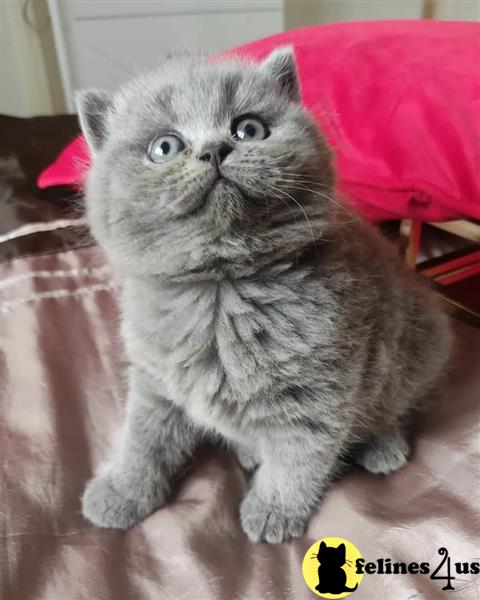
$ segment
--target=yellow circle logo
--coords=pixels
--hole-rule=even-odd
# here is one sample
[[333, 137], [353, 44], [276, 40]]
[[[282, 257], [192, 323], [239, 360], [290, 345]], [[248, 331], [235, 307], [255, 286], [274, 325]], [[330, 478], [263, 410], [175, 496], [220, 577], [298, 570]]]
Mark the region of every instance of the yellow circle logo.
[[319, 597], [331, 599], [338, 599], [347, 597], [356, 590], [362, 579], [363, 573], [356, 573], [356, 560], [363, 557], [356, 546], [347, 540], [336, 537], [327, 537], [312, 544], [305, 554], [302, 565], [302, 573], [307, 586]]

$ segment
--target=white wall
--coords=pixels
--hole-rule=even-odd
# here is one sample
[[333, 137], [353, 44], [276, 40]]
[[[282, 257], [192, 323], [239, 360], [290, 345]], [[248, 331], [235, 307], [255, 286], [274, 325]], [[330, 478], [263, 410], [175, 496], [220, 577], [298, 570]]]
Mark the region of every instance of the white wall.
[[225, 50], [284, 30], [283, 0], [71, 0], [67, 2], [60, 0], [49, 0], [59, 56], [61, 60], [64, 89], [68, 106], [73, 109], [72, 101], [75, 90], [91, 87], [114, 88], [139, 71], [158, 67], [168, 53], [190, 49], [213, 53]]
[[[61, 113], [66, 110], [60, 78], [59, 62], [54, 45], [47, 0], [0, 0], [0, 112], [20, 116]], [[213, 49], [240, 43], [250, 30], [264, 36], [282, 27], [286, 29], [336, 21], [389, 18], [428, 18], [458, 20], [480, 20], [480, 3], [476, 0], [284, 0], [284, 20], [277, 11], [282, 0], [201, 0], [219, 6], [224, 13], [231, 12], [232, 4], [244, 4], [256, 7], [257, 12], [244, 17], [243, 29], [246, 33], [232, 35], [229, 31], [235, 29], [235, 19], [226, 17], [227, 28], [223, 22], [212, 28], [198, 28], [197, 35], [190, 38], [190, 45], [208, 45]], [[187, 4], [195, 6], [196, 0], [49, 0], [53, 4], [60, 4], [68, 12], [75, 11], [74, 20], [78, 21], [73, 42], [66, 40], [75, 53], [74, 68], [66, 66], [82, 85], [89, 77], [89, 63], [93, 60], [94, 83], [100, 83], [108, 74], [112, 79], [119, 78], [138, 61], [136, 56], [129, 56], [130, 48], [122, 41], [130, 35], [129, 27], [134, 23], [125, 19], [125, 14], [134, 3], [136, 12], [144, 12], [149, 22], [149, 34], [141, 39], [143, 50], [151, 46], [151, 39], [155, 32], [162, 37], [162, 31], [149, 16], [155, 5], [174, 5], [177, 12], [184, 10]], [[102, 24], [114, 10], [122, 16], [112, 30], [112, 51], [102, 57]], [[187, 45], [171, 27], [164, 41], [169, 46]], [[190, 17], [186, 13], [184, 20], [192, 19], [191, 26], [195, 25], [195, 18], [208, 23], [208, 15], [196, 15]], [[89, 28], [92, 35], [82, 39], [82, 31]]]
[[480, 21], [480, 3], [476, 0], [434, 0], [432, 8], [432, 17], [436, 19], [449, 20], [457, 20]]
[[0, 113], [18, 116], [47, 115], [63, 112], [65, 108], [51, 32], [49, 15], [45, 0], [26, 1], [22, 0], [0, 0]]
[[330, 23], [344, 21], [387, 19], [413, 19], [422, 17], [424, 0], [285, 0], [285, 22], [288, 29], [307, 26], [313, 24]]
[[480, 0], [475, 0], [285, 0], [285, 23], [287, 29], [306, 26], [314, 24], [361, 20], [429, 18], [448, 20], [463, 20], [476, 21], [480, 20]]

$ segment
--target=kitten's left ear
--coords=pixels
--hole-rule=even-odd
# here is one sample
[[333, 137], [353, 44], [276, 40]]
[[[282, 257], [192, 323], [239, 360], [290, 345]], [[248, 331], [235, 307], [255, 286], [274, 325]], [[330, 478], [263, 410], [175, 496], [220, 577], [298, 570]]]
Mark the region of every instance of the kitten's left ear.
[[113, 108], [113, 104], [110, 96], [107, 92], [98, 90], [88, 90], [77, 94], [75, 100], [81, 128], [93, 154], [100, 150], [104, 144], [108, 134], [107, 123], [109, 113]]
[[261, 64], [260, 69], [265, 72], [277, 81], [281, 88], [288, 96], [291, 101], [299, 101], [300, 97], [300, 86], [297, 71], [294, 50], [292, 46], [282, 46], [271, 52], [268, 56]]

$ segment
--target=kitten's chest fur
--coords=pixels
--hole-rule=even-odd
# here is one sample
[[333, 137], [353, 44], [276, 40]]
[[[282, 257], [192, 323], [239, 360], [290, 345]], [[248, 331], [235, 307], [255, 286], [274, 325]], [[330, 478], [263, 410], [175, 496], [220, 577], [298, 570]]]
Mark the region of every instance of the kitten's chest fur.
[[[312, 323], [310, 318], [315, 312], [315, 301], [308, 294], [307, 273], [284, 274], [278, 281], [227, 280], [156, 286], [147, 284], [126, 286], [124, 302], [124, 331], [127, 349], [132, 360], [149, 371], [159, 382], [160, 392], [173, 402], [182, 406], [195, 421], [209, 427], [233, 429], [251, 426], [253, 421], [269, 417], [268, 402], [286, 381], [295, 382], [296, 377], [300, 377], [302, 357], [308, 357], [313, 349], [318, 332], [318, 323]], [[254, 417], [251, 407], [255, 405]]]

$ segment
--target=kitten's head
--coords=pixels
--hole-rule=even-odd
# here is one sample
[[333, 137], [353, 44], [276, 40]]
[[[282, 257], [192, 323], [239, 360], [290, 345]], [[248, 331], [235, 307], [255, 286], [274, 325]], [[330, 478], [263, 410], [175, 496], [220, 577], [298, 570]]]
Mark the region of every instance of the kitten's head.
[[157, 71], [134, 80], [114, 95], [96, 91], [85, 92], [77, 98], [81, 124], [92, 152], [93, 162], [86, 187], [89, 216], [93, 231], [115, 264], [128, 274], [147, 274], [171, 277], [234, 271], [267, 264], [301, 251], [317, 236], [326, 218], [333, 176], [329, 150], [310, 116], [302, 108], [293, 52], [290, 48], [280, 48], [259, 64], [224, 60], [215, 62], [203, 57], [171, 58]]
[[322, 541], [319, 547], [319, 551], [317, 557], [318, 561], [324, 566], [331, 568], [338, 568], [343, 566], [346, 562], [346, 549], [345, 544], [341, 544], [337, 547], [328, 546]]

